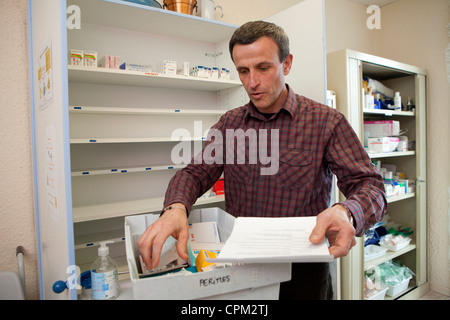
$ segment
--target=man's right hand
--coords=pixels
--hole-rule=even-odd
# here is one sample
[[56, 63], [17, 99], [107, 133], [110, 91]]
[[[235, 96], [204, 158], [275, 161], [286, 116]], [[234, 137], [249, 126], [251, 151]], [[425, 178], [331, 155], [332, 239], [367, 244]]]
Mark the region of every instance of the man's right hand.
[[[188, 260], [189, 258], [187, 251], [187, 243], [189, 235], [189, 229], [186, 211], [179, 208], [174, 208], [164, 212], [162, 216], [145, 230], [144, 234], [138, 239], [137, 244], [139, 251], [148, 270], [152, 269], [158, 266], [163, 245], [169, 236], [171, 236], [177, 240], [177, 249], [179, 256], [183, 259]], [[178, 206], [185, 207], [181, 203], [176, 205]]]

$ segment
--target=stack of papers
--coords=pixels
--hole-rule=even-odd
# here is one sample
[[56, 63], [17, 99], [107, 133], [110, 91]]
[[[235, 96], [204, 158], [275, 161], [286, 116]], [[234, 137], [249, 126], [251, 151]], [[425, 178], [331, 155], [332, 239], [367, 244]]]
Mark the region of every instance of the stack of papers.
[[263, 218], [249, 217], [237, 217], [232, 233], [226, 242], [217, 258], [211, 259], [207, 259], [208, 262], [231, 262], [254, 263], [273, 263], [296, 262], [331, 262], [335, 258], [329, 252], [326, 238], [320, 244], [313, 244], [309, 241], [309, 237], [316, 224], [316, 217]]

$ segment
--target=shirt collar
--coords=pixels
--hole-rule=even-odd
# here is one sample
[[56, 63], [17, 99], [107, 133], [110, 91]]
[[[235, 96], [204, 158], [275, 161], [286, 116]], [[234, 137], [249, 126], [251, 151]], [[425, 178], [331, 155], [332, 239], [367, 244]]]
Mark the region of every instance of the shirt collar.
[[[296, 99], [296, 95], [292, 88], [287, 84], [286, 83], [286, 87], [288, 90], [288, 95], [284, 102], [283, 103], [279, 112], [276, 113], [285, 112], [286, 112], [294, 119], [297, 113], [298, 113], [298, 109], [296, 103], [295, 104]], [[249, 117], [252, 117], [266, 121], [268, 120], [263, 115], [259, 113], [253, 103], [250, 101], [246, 110], [245, 117], [246, 121], [248, 121]]]

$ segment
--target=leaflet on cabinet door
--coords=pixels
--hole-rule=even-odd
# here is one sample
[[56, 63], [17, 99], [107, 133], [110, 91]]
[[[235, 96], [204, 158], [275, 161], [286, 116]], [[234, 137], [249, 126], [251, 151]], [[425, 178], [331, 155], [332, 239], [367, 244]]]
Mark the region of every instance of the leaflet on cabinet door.
[[53, 78], [52, 55], [52, 46], [50, 40], [40, 55], [37, 62], [38, 69], [37, 76], [37, 82], [39, 89], [39, 97], [38, 106], [41, 111], [50, 105], [49, 104], [53, 101]]

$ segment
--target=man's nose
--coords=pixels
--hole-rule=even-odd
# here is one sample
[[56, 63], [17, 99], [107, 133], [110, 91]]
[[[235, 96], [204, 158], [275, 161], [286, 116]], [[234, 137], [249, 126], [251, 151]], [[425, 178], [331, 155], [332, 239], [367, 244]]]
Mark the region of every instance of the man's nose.
[[249, 74], [249, 84], [250, 88], [255, 88], [259, 85], [260, 81], [259, 77], [257, 73], [253, 71], [250, 71]]

